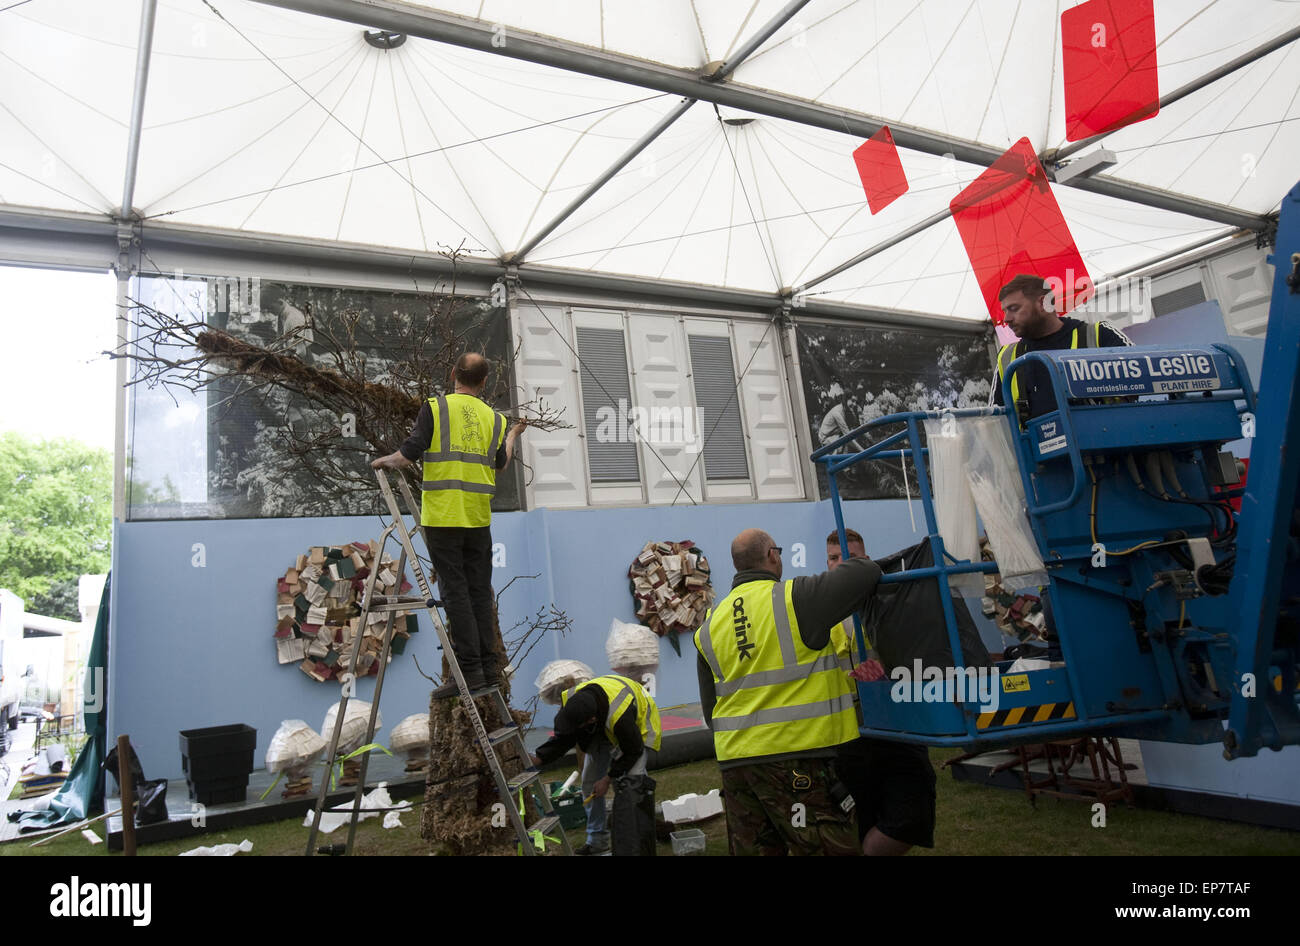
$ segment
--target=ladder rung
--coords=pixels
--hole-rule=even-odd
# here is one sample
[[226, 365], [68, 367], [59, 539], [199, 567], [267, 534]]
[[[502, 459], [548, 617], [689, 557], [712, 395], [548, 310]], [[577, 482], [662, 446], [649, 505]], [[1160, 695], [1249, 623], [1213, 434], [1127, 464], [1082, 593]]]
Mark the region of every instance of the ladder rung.
[[528, 831], [531, 833], [535, 831], [540, 832], [544, 835], [549, 833], [561, 827], [561, 821], [559, 815], [547, 815], [528, 827]]
[[514, 725], [509, 725], [493, 731], [488, 734], [488, 740], [491, 745], [495, 746], [500, 744], [519, 734], [518, 726]]
[[381, 613], [402, 610], [424, 610], [428, 608], [428, 599], [422, 599], [418, 598], [408, 602], [399, 602], [373, 603], [364, 609], [372, 613]]
[[377, 594], [372, 596], [372, 601], [377, 604], [411, 604], [423, 607], [441, 606], [442, 602], [432, 598], [426, 598], [422, 596], [398, 595], [387, 595]]
[[537, 771], [530, 771], [526, 770], [511, 778], [507, 784], [508, 790], [512, 793], [540, 779], [541, 772]]

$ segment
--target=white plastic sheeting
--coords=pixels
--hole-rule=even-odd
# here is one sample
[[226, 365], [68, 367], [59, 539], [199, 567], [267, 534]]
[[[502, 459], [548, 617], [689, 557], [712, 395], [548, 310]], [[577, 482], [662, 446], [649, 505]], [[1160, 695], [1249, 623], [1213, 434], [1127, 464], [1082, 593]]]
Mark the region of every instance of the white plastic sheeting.
[[[390, 51], [367, 45], [360, 25], [241, 0], [159, 0], [144, 110], [134, 208], [150, 223], [159, 221], [429, 252], [460, 245], [478, 258], [499, 259], [523, 245], [678, 102], [680, 96], [418, 38]], [[755, 119], [743, 125], [723, 125], [708, 102], [699, 102], [528, 255], [537, 264], [768, 291], [797, 286], [936, 212], [982, 169], [937, 155], [901, 151], [912, 190], [872, 218], [850, 157], [860, 137], [721, 107], [722, 119]], [[1025, 135], [1041, 153], [1065, 144], [1058, 26], [1066, 2], [813, 0], [741, 64], [728, 82], [1003, 149]], [[33, 0], [0, 11], [0, 211], [21, 206], [115, 216], [123, 193], [141, 7], [139, 0]], [[1273, 209], [1298, 175], [1292, 156], [1300, 149], [1300, 43], [1292, 43], [1105, 140], [1120, 160], [1106, 175], [1259, 214]], [[523, 30], [700, 75], [708, 64], [725, 60], [786, 5], [780, 1], [447, 0], [409, 4], [497, 27], [506, 45]], [[825, 299], [979, 319], [987, 318], [954, 225], [948, 220], [813, 289]], [[1300, 4], [1257, 0], [1156, 0], [1160, 91], [1170, 92], [1300, 23]], [[1210, 222], [1057, 185], [1056, 196], [1094, 279], [1229, 228]]]
[[[942, 537], [945, 551], [956, 560], [980, 561], [979, 533], [976, 520], [976, 509], [967, 474], [968, 452], [966, 427], [971, 419], [947, 415], [924, 420], [928, 451], [927, 460], [932, 480], [932, 494], [939, 533]], [[949, 579], [952, 589], [967, 597], [978, 597], [984, 594], [984, 580], [980, 573], [954, 575]]]

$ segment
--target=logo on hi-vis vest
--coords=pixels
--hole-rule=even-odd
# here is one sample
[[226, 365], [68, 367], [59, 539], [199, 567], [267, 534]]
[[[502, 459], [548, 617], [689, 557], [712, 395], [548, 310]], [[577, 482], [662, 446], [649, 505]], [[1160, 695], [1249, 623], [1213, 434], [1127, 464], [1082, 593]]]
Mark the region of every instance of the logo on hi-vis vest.
[[463, 405], [462, 410], [461, 438], [465, 443], [477, 447], [481, 442], [482, 436], [477, 413], [470, 405]]
[[737, 597], [733, 602], [733, 619], [739, 660], [751, 659], [750, 651], [756, 646], [748, 640], [747, 631], [750, 626], [748, 619], [744, 611], [743, 597]]

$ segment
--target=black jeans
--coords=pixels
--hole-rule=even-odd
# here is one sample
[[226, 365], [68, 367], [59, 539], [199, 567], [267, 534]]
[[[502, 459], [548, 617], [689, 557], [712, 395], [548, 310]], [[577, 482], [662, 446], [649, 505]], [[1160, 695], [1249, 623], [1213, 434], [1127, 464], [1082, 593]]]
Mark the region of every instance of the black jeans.
[[454, 652], [463, 673], [468, 674], [482, 669], [484, 661], [490, 661], [493, 648], [492, 540], [489, 527], [474, 528], [437, 527], [424, 526], [425, 537], [449, 625], [448, 630]]

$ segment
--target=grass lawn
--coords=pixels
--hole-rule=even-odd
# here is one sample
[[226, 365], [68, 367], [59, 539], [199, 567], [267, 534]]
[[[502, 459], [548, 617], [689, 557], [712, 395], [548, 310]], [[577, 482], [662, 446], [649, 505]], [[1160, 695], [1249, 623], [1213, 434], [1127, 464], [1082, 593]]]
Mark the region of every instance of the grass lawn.
[[[955, 855], [990, 854], [1013, 855], [1300, 855], [1300, 833], [1257, 827], [1191, 816], [1111, 806], [1105, 827], [1092, 827], [1093, 814], [1090, 802], [1043, 798], [1033, 808], [1023, 793], [953, 781], [948, 770], [938, 770], [936, 848], [932, 851], [917, 849], [912, 853]], [[171, 856], [197, 846], [252, 840], [254, 855], [302, 855], [308, 830], [297, 819], [140, 847], [138, 854]], [[356, 854], [425, 855], [428, 849], [419, 836], [419, 808], [402, 816], [403, 827], [384, 831], [379, 817], [360, 824], [354, 850]], [[653, 772], [657, 801], [671, 799], [687, 792], [703, 793], [721, 784], [716, 763], [710, 760]], [[29, 839], [0, 846], [0, 856], [35, 854], [104, 856], [107, 845], [91, 845], [75, 832], [36, 849]], [[707, 835], [706, 855], [727, 854], [725, 817], [719, 817], [697, 826]], [[545, 780], [563, 781], [572, 769], [560, 767], [545, 771]], [[320, 844], [344, 843], [346, 828], [321, 837]], [[935, 766], [958, 751], [934, 749], [930, 755]], [[581, 829], [568, 832], [574, 847], [586, 840]], [[671, 857], [671, 845], [659, 844], [658, 855]]]

